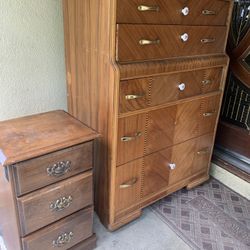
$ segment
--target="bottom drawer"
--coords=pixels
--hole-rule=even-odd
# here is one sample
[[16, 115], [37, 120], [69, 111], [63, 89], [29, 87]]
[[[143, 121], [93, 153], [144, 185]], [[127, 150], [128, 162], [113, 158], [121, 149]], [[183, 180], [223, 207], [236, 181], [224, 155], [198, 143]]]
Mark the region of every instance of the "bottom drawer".
[[23, 250], [52, 250], [57, 249], [66, 250], [84, 240], [89, 238], [92, 234], [93, 210], [93, 206], [88, 208], [80, 211], [58, 222], [44, 228], [22, 239]]

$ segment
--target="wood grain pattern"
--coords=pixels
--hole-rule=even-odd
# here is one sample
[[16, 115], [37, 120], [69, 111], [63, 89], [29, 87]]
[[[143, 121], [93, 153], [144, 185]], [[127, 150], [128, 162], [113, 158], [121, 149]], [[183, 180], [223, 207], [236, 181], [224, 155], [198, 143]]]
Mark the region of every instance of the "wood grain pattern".
[[115, 206], [116, 212], [117, 212], [126, 208], [133, 204], [138, 203], [139, 203], [140, 199], [141, 183], [141, 175], [142, 159], [135, 161], [118, 167], [117, 170], [116, 182], [115, 199]]
[[[93, 194], [92, 189], [92, 172], [87, 172], [77, 176], [61, 182], [56, 184], [51, 185], [40, 190], [27, 195], [17, 199], [18, 207], [19, 208], [20, 224], [21, 230], [20, 235], [24, 236], [37, 230], [53, 222], [58, 220], [79, 210], [87, 206], [92, 204], [92, 198]], [[59, 198], [72, 196], [72, 204], [64, 209], [60, 211], [53, 210], [49, 207], [53, 203]]]
[[82, 241], [88, 238], [92, 235], [93, 213], [93, 207], [88, 208], [80, 211], [70, 216], [65, 218], [54, 224], [46, 227], [24, 238], [22, 238], [23, 250], [42, 250], [44, 249], [49, 250], [53, 250], [56, 248], [53, 244], [53, 241], [56, 241], [59, 236], [63, 234], [72, 232], [73, 234], [72, 240], [68, 243], [64, 245], [60, 246], [60, 249], [66, 250], [77, 244]]
[[96, 236], [95, 234], [93, 235], [89, 238], [83, 241], [71, 248], [69, 249], [72, 250], [83, 250], [81, 249], [88, 250], [92, 250], [96, 248]]
[[[222, 72], [222, 68], [214, 68], [210, 69], [197, 71], [181, 72], [177, 74], [170, 74], [163, 76], [144, 78], [129, 80], [125, 81], [121, 81], [120, 86], [120, 109], [119, 109], [121, 113], [158, 105], [168, 102], [174, 101], [186, 98], [219, 90], [221, 83]], [[139, 97], [135, 99], [129, 100], [125, 99], [129, 95], [138, 95]], [[179, 89], [184, 83], [184, 89]]]
[[[227, 18], [230, 5], [230, 1], [224, 1], [216, 0], [218, 1], [202, 0], [198, 1], [194, 0], [184, 1], [186, 0], [172, 0], [170, 4], [164, 0], [143, 0], [145, 1], [137, 0], [118, 0], [117, 9], [117, 23], [127, 23], [160, 24], [178, 24], [187, 25], [185, 24], [194, 25], [225, 25], [227, 21]], [[148, 6], [159, 6], [159, 11], [148, 11], [140, 12], [137, 8], [141, 5]], [[206, 15], [202, 14], [203, 10], [207, 10], [214, 11], [214, 15]], [[189, 7], [189, 11], [188, 15], [183, 15], [182, 11], [185, 7]]]
[[[160, 0], [131, 1], [117, 0], [64, 0], [65, 37], [69, 110], [72, 114], [104, 135], [96, 144], [95, 158], [96, 156], [95, 168], [96, 210], [101, 220], [111, 231], [138, 217], [141, 213], [140, 208], [154, 201], [191, 183], [198, 183], [208, 177], [207, 169], [192, 174], [184, 179], [179, 180], [165, 190], [161, 190], [138, 201], [133, 193], [129, 196], [126, 203], [126, 191], [124, 195], [125, 200], [120, 202], [120, 196], [117, 196], [117, 176], [126, 177], [124, 166], [131, 166], [128, 174], [137, 173], [142, 179], [142, 186], [144, 186], [143, 177], [145, 173], [144, 158], [148, 156], [146, 144], [150, 129], [155, 132], [159, 124], [163, 126], [163, 114], [156, 115], [154, 123], [155, 128], [149, 124], [149, 114], [172, 107], [200, 101], [194, 116], [200, 118], [202, 112], [214, 111], [212, 103], [208, 103], [204, 100], [210, 98], [219, 106], [224, 87], [225, 73], [228, 63], [228, 58], [225, 53], [226, 39], [233, 1], [222, 0], [182, 1], [175, 0], [171, 3]], [[208, 75], [222, 79], [210, 88], [199, 89], [197, 84], [187, 84], [187, 93], [176, 97], [176, 91], [164, 84], [179, 79], [177, 75], [196, 81], [199, 79], [197, 71], [204, 72]], [[160, 12], [161, 18], [156, 17], [152, 12], [139, 15], [133, 9], [136, 3], [143, 4], [160, 3], [165, 13], [171, 9], [171, 14], [167, 15]], [[209, 117], [203, 129], [197, 128], [197, 124], [188, 124], [182, 120], [185, 131], [196, 126], [196, 135], [214, 132], [219, 111], [219, 107], [213, 118]], [[135, 126], [145, 124], [143, 138], [135, 142], [130, 141], [128, 146], [121, 146], [120, 137], [137, 133]], [[143, 47], [138, 49], [138, 39], [157, 39], [161, 34], [163, 43]], [[131, 91], [144, 96], [133, 101], [123, 102], [124, 95], [129, 95]], [[204, 17], [198, 14], [203, 8], [216, 9], [216, 15]], [[181, 122], [185, 110], [188, 114], [190, 110], [177, 109], [173, 111], [174, 122], [177, 116]], [[187, 6], [191, 9], [190, 15], [183, 17], [175, 10]], [[181, 43], [179, 39], [180, 32], [188, 32], [190, 36], [187, 44]], [[215, 42], [201, 45], [201, 38], [210, 38], [213, 34], [216, 38]], [[185, 134], [180, 131], [181, 125], [178, 130], [181, 135], [175, 135], [177, 141], [184, 142]], [[204, 124], [205, 120], [197, 118], [196, 122]], [[137, 166], [132, 163], [144, 159]], [[152, 89], [155, 78], [156, 88]], [[172, 23], [164, 23], [171, 18]], [[165, 118], [170, 115], [164, 112]], [[123, 156], [119, 154], [126, 151]], [[212, 96], [218, 96], [218, 100]], [[173, 133], [177, 133], [173, 128]]]
[[[16, 198], [14, 190], [12, 174], [12, 169], [5, 167], [0, 167], [0, 223], [0, 228], [1, 234], [3, 238], [4, 244], [8, 250], [17, 250], [21, 249], [21, 245], [19, 233], [19, 220], [18, 213], [16, 207]], [[6, 173], [9, 178], [9, 181], [6, 177]]]
[[22, 161], [56, 151], [88, 140], [92, 140], [99, 135], [63, 111], [57, 111], [55, 112], [51, 112], [40, 114], [33, 116], [28, 116], [21, 119], [19, 118], [7, 121], [0, 122], [0, 147], [7, 159], [0, 163], [4, 166], [10, 165]]
[[[13, 167], [15, 178], [15, 182], [16, 192], [18, 196], [22, 195], [48, 185], [70, 177], [85, 171], [91, 169], [93, 160], [92, 158], [93, 148], [93, 141], [82, 144], [63, 150], [43, 156], [19, 163], [15, 164]], [[70, 169], [65, 174], [58, 176], [50, 176], [47, 172], [47, 168], [52, 166], [63, 161], [70, 161]]]
[[[213, 132], [219, 112], [219, 106], [221, 95], [213, 95], [213, 96], [196, 100], [190, 100], [189, 102], [168, 106], [170, 107], [156, 109], [143, 114], [136, 115], [119, 119], [119, 124], [117, 159], [117, 165], [123, 164], [129, 161], [160, 150], [165, 148], [200, 136], [204, 134]], [[121, 137], [125, 135], [129, 136], [133, 136], [139, 132], [142, 135], [128, 142], [122, 142]]]
[[[173, 57], [178, 57], [193, 56], [215, 54], [222, 54], [225, 50], [224, 41], [226, 37], [226, 27], [218, 26], [219, 27], [205, 26], [178, 26], [170, 25], [166, 26], [162, 25], [138, 25], [122, 24], [118, 26], [117, 51], [116, 60], [120, 62], [130, 62], [165, 59]], [[154, 41], [159, 41], [159, 43], [147, 45], [141, 45], [139, 42], [143, 39]], [[182, 34], [188, 34], [188, 39], [185, 43], [181, 39]], [[212, 39], [214, 42], [202, 43], [202, 39]]]
[[152, 76], [156, 76], [183, 72], [187, 71], [196, 70], [215, 67], [224, 67], [228, 64], [229, 60], [228, 56], [224, 55], [217, 55], [211, 56], [204, 56], [184, 58], [173, 58], [165, 60], [151, 61], [140, 62], [131, 64], [119, 64], [120, 76], [121, 80], [125, 80], [144, 77]]
[[112, 202], [110, 198], [114, 192], [116, 145], [117, 127], [116, 129], [118, 108], [118, 101], [115, 97], [118, 93], [118, 85], [114, 83], [119, 81], [119, 72], [115, 63], [115, 16], [116, 0], [110, 0], [104, 1], [100, 0], [63, 0], [66, 56], [68, 95], [68, 104], [69, 112], [83, 122], [103, 135], [95, 144], [95, 171], [94, 175], [95, 181], [95, 208], [101, 218], [102, 222], [106, 224], [112, 220], [110, 212], [114, 203]]

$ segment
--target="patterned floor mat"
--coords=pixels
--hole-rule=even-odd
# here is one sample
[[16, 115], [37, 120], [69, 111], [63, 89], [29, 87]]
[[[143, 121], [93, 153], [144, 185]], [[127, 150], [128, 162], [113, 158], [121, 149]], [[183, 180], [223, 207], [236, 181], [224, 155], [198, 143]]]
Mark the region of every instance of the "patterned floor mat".
[[190, 190], [183, 189], [157, 202], [151, 206], [152, 210], [193, 249], [216, 250], [249, 250], [250, 234], [249, 235], [250, 221], [250, 201], [242, 197], [225, 186], [216, 180], [212, 178], [208, 182], [194, 189]]

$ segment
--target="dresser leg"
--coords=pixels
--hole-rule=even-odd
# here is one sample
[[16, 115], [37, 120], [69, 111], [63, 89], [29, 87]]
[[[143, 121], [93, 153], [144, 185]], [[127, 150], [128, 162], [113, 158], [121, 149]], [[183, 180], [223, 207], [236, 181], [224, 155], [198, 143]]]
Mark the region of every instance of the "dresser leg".
[[142, 212], [141, 208], [140, 210], [137, 210], [130, 213], [124, 216], [117, 219], [116, 219], [115, 223], [111, 224], [108, 225], [108, 229], [111, 231], [114, 231], [125, 225], [130, 222], [140, 217], [142, 213]]
[[200, 176], [196, 179], [194, 180], [185, 187], [189, 190], [194, 188], [195, 187], [196, 187], [205, 182], [208, 180], [209, 180], [210, 176], [206, 174], [207, 175], [204, 175], [200, 177]]

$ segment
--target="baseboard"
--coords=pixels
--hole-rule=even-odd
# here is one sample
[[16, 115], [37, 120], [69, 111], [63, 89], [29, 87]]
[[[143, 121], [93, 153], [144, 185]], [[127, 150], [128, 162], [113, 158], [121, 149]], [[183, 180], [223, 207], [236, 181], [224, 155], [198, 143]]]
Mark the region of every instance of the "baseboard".
[[210, 175], [227, 186], [234, 191], [238, 193], [242, 196], [250, 200], [250, 183], [249, 183], [238, 177], [229, 172], [228, 171], [213, 163], [211, 165]]

